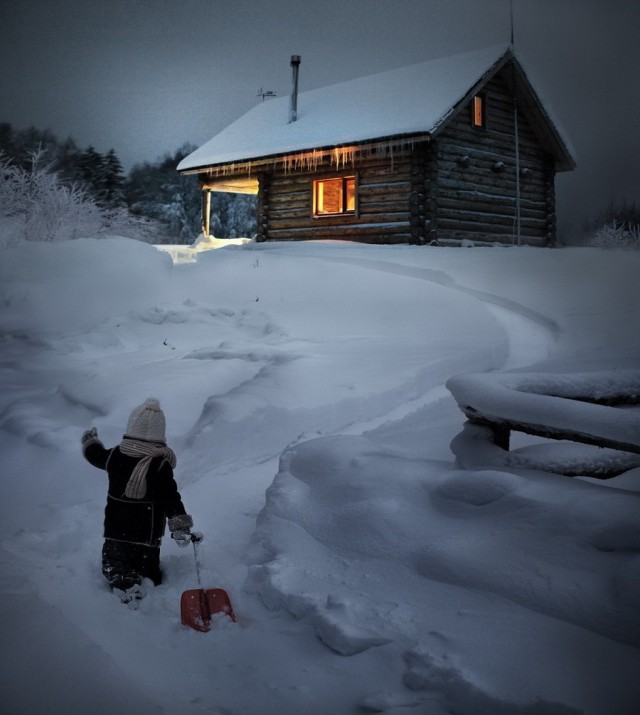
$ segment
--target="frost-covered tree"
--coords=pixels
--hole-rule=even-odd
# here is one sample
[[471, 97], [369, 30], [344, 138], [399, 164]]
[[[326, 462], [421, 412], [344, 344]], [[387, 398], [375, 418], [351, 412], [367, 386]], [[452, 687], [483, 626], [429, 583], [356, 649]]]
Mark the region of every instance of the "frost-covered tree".
[[633, 202], [611, 202], [604, 211], [595, 218], [585, 224], [582, 228], [580, 243], [609, 248], [640, 248], [640, 208]]
[[211, 231], [214, 236], [222, 238], [252, 237], [257, 231], [257, 197], [252, 195], [217, 192], [213, 192], [211, 202]]
[[101, 226], [101, 213], [99, 208], [78, 184], [68, 185], [62, 182], [58, 173], [53, 171], [51, 165], [44, 163], [45, 150], [39, 149], [31, 152], [29, 168], [15, 164], [4, 156], [0, 156], [0, 216], [8, 222], [11, 230], [6, 232], [16, 240], [52, 241], [94, 234]]
[[607, 248], [633, 248], [640, 249], [640, 225], [629, 226], [614, 219], [610, 224], [606, 224], [597, 230], [592, 237], [592, 245]]
[[251, 237], [256, 233], [257, 229], [257, 199], [254, 195], [238, 194], [234, 194], [230, 196], [227, 212], [227, 225], [228, 237]]

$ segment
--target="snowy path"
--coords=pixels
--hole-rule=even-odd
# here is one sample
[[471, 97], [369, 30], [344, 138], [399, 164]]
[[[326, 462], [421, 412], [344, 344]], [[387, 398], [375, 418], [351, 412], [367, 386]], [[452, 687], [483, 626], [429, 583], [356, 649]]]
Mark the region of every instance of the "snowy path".
[[[506, 356], [498, 369], [505, 370], [526, 367], [549, 359], [557, 340], [559, 328], [556, 322], [546, 316], [541, 315], [514, 301], [503, 299], [498, 295], [472, 289], [456, 284], [452, 279], [434, 270], [416, 269], [387, 262], [364, 259], [346, 259], [339, 256], [330, 258], [317, 254], [314, 258], [353, 264], [370, 270], [398, 274], [435, 283], [471, 296], [487, 306], [489, 311], [496, 319], [506, 334], [507, 344]], [[408, 416], [441, 400], [452, 399], [450, 394], [443, 383], [429, 388], [425, 394], [401, 404], [388, 413], [371, 420], [352, 425], [340, 430], [341, 434], [362, 434], [382, 425], [399, 421]]]
[[546, 329], [555, 338], [559, 329], [556, 321], [515, 300], [484, 290], [475, 289], [461, 284], [449, 275], [441, 270], [398, 264], [397, 262], [377, 260], [363, 257], [356, 257], [342, 256], [339, 252], [333, 256], [307, 251], [305, 257], [310, 257], [320, 260], [349, 265], [361, 268], [413, 278], [430, 282], [476, 298], [482, 302], [497, 306], [514, 315], [529, 320], [534, 324]]

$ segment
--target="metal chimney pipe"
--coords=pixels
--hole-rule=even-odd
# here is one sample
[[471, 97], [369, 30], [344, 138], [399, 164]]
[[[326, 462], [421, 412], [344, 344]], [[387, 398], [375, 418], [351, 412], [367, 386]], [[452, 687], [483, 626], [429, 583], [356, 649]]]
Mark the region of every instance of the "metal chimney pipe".
[[300, 55], [292, 55], [291, 58], [290, 64], [292, 68], [292, 88], [290, 98], [289, 119], [289, 123], [297, 121], [297, 109], [298, 87], [298, 72], [301, 59]]

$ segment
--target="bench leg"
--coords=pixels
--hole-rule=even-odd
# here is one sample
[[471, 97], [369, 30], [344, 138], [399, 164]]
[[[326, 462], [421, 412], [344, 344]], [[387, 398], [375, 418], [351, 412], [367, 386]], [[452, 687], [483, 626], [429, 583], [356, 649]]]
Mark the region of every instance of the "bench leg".
[[493, 437], [492, 441], [499, 447], [506, 451], [509, 451], [510, 445], [510, 429], [505, 426], [492, 426], [492, 431]]

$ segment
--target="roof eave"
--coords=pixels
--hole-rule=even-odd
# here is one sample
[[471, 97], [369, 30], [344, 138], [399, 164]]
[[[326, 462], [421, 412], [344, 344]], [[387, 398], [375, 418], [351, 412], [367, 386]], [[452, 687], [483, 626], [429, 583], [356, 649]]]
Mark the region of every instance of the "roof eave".
[[340, 143], [318, 147], [311, 147], [265, 155], [244, 158], [231, 161], [205, 164], [178, 170], [181, 175], [195, 175], [205, 173], [213, 170], [218, 171], [231, 167], [249, 165], [257, 167], [262, 164], [273, 164], [284, 160], [288, 157], [301, 156], [314, 153], [328, 155], [333, 152], [352, 147], [362, 152], [368, 147], [384, 145], [409, 145], [417, 142], [430, 141], [432, 136], [431, 132], [422, 131], [403, 134], [397, 134], [357, 141]]
[[533, 130], [540, 134], [541, 141], [549, 146], [555, 159], [555, 167], [558, 172], [575, 170], [576, 162], [562, 134], [540, 100], [520, 63], [514, 58], [517, 81], [517, 89], [520, 99], [525, 104], [525, 108], [531, 112]]

